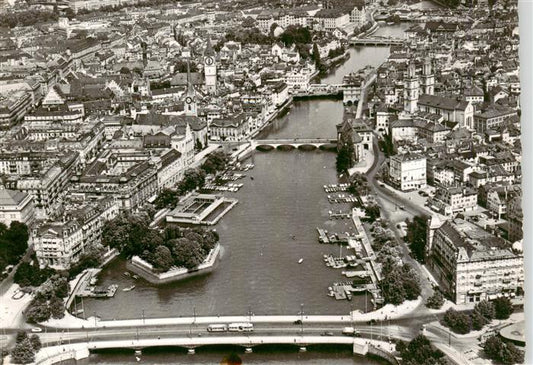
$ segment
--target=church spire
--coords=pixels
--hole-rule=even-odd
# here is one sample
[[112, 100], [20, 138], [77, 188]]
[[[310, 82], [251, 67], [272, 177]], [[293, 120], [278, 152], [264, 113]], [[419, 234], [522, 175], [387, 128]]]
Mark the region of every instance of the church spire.
[[211, 39], [209, 37], [207, 40], [206, 48], [204, 54], [206, 56], [215, 56], [215, 52], [213, 48], [211, 43]]
[[194, 97], [194, 90], [191, 78], [190, 69], [190, 59], [187, 59], [187, 95], [191, 97]]

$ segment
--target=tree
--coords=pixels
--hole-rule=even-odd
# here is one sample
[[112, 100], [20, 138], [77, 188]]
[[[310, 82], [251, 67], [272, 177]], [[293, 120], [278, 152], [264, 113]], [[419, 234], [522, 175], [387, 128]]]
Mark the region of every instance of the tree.
[[471, 326], [470, 317], [464, 313], [455, 311], [452, 307], [446, 311], [446, 312], [441, 323], [446, 326], [450, 328], [453, 332], [461, 334], [465, 334], [471, 331]]
[[120, 71], [120, 74], [130, 74], [131, 72], [129, 68], [124, 66], [120, 69], [119, 73]]
[[21, 330], [19, 330], [16, 335], [16, 343], [19, 343], [28, 338], [28, 336], [26, 332]]
[[14, 363], [19, 364], [26, 364], [33, 363], [35, 358], [35, 353], [31, 342], [29, 338], [27, 338], [20, 342], [16, 344], [14, 348], [11, 352], [11, 356]]
[[203, 260], [203, 253], [201, 247], [199, 243], [182, 237], [177, 239], [172, 240], [167, 243], [171, 248], [174, 258], [174, 262], [176, 266], [184, 267], [188, 269], [192, 269], [198, 266]]
[[38, 300], [34, 300], [30, 304], [27, 309], [25, 313], [26, 317], [29, 322], [36, 323], [47, 321], [51, 316], [51, 311], [46, 301]]
[[65, 308], [63, 300], [55, 296], [53, 297], [52, 297], [49, 303], [49, 307], [50, 311], [52, 317], [56, 319], [60, 319], [64, 317], [65, 313]]
[[315, 43], [313, 44], [312, 53], [312, 59], [314, 62], [317, 69], [320, 67], [321, 63], [320, 53], [318, 47], [317, 43]]
[[336, 162], [336, 169], [338, 173], [343, 173], [353, 166], [355, 162], [355, 152], [353, 143], [343, 143], [338, 152]]
[[32, 286], [37, 286], [41, 284], [40, 277], [40, 271], [38, 267], [34, 266], [26, 262], [22, 262], [18, 267], [13, 279], [15, 283], [19, 284], [21, 287]]
[[156, 249], [154, 254], [152, 264], [153, 262], [154, 267], [162, 271], [167, 271], [170, 269], [174, 262], [170, 249], [166, 246], [160, 245]]
[[429, 340], [423, 335], [418, 335], [406, 345], [403, 343], [395, 348], [400, 352], [402, 359], [402, 364], [409, 365], [421, 365], [446, 364], [443, 353], [432, 346]]
[[382, 279], [380, 283], [380, 287], [382, 291], [385, 302], [397, 305], [401, 304], [406, 300], [412, 300], [417, 298], [420, 294], [420, 286], [415, 273], [409, 265], [398, 266], [393, 261], [387, 261], [383, 263], [382, 272]]
[[42, 348], [42, 344], [40, 338], [37, 334], [32, 334], [30, 338], [29, 338], [33, 348], [35, 352], [37, 352]]
[[160, 193], [156, 199], [154, 203], [157, 209], [169, 208], [173, 208], [178, 204], [179, 200], [179, 196], [178, 192], [175, 191], [168, 188], [164, 188]]
[[524, 353], [518, 349], [511, 343], [507, 343], [503, 342], [501, 338], [495, 335], [486, 340], [484, 344], [484, 351], [487, 356], [491, 359], [507, 364], [511, 365], [516, 363], [520, 364], [524, 362]]
[[[287, 46], [294, 44], [309, 44], [312, 39], [312, 35], [307, 27], [297, 26], [290, 26], [280, 35], [279, 39]], [[275, 27], [270, 30], [274, 31]]]
[[509, 318], [509, 316], [513, 313], [514, 309], [511, 302], [508, 298], [504, 297], [500, 297], [496, 299], [495, 299], [493, 303], [494, 304], [495, 314], [495, 318], [500, 320]]
[[70, 288], [69, 282], [68, 282], [67, 278], [63, 277], [59, 277], [54, 281], [53, 288], [55, 297], [56, 296], [59, 298], [65, 298], [68, 296]]
[[410, 247], [414, 257], [420, 262], [424, 262], [425, 257], [427, 233], [427, 221], [428, 217], [424, 216], [415, 216], [412, 222], [407, 224], [407, 231], [406, 240], [410, 243]]
[[477, 331], [482, 329], [484, 325], [488, 323], [487, 319], [484, 317], [478, 312], [474, 311], [471, 315], [471, 321], [472, 329]]
[[226, 169], [229, 159], [227, 155], [222, 151], [216, 151], [208, 155], [204, 163], [202, 164], [201, 169], [205, 171], [206, 174], [213, 174], [218, 171], [222, 171]]
[[475, 313], [478, 313], [483, 317], [489, 322], [495, 317], [495, 308], [494, 304], [486, 300], [482, 300], [475, 305], [474, 310]]
[[181, 194], [191, 191], [199, 187], [204, 185], [205, 181], [205, 177], [206, 175], [204, 169], [189, 169], [185, 171], [183, 178], [178, 185], [178, 189]]
[[433, 309], [440, 309], [444, 303], [444, 298], [442, 294], [439, 290], [435, 290], [433, 294], [427, 299], [426, 303], [426, 307]]
[[102, 233], [102, 243], [113, 248], [117, 248], [120, 252], [128, 258], [132, 256], [141, 254], [147, 247], [151, 247], [152, 239], [155, 236], [149, 236], [150, 240], [147, 240], [147, 232], [151, 232], [147, 223], [139, 217], [132, 215], [124, 214], [118, 216], [114, 219], [105, 223]]
[[378, 205], [376, 204], [372, 204], [365, 207], [365, 212], [366, 216], [368, 216], [370, 221], [372, 222], [376, 220], [376, 219], [380, 217], [380, 209]]

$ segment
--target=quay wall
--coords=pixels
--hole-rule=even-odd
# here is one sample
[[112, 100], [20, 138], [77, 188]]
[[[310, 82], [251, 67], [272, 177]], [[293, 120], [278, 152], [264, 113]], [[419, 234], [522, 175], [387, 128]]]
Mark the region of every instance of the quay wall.
[[387, 361], [389, 364], [396, 365], [400, 365], [399, 361], [398, 360], [394, 355], [389, 352], [379, 348], [371, 344], [368, 347], [367, 355], [375, 356]]
[[163, 284], [189, 278], [200, 275], [207, 274], [213, 271], [216, 267], [220, 253], [220, 244], [217, 244], [210, 254], [205, 262], [199, 265], [197, 270], [191, 271], [184, 268], [180, 268], [161, 273], [154, 272], [150, 264], [139, 258], [135, 258], [127, 262], [126, 266], [128, 270], [142, 277], [149, 282], [153, 284]]

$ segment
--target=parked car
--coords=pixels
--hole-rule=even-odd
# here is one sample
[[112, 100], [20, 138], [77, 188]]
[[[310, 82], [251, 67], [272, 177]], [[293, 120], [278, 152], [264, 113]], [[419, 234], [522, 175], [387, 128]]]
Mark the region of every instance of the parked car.
[[35, 333], [39, 333], [43, 331], [42, 328], [38, 327], [32, 327], [31, 330], [31, 332]]
[[303, 322], [299, 319], [293, 322], [295, 325], [301, 325], [302, 323]]
[[334, 336], [333, 332], [327, 331], [326, 331], [322, 333], [322, 336]]

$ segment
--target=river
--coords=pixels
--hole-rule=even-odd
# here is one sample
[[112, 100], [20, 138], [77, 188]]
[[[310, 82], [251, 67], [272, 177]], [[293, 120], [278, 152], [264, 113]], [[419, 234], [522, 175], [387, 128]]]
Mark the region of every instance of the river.
[[[256, 166], [243, 181], [244, 187], [232, 196], [240, 201], [215, 227], [219, 233], [222, 247], [221, 261], [214, 273], [166, 285], [154, 286], [140, 279], [135, 282], [136, 289], [127, 293], [120, 290], [134, 283], [132, 279], [123, 275], [125, 263], [118, 258], [102, 271], [100, 281], [101, 285], [118, 284], [119, 288], [115, 297], [107, 300], [85, 299], [84, 304], [86, 316], [96, 315], [105, 319], [140, 318], [143, 312], [146, 317], [208, 315], [245, 315], [250, 311], [255, 314], [297, 314], [302, 306], [305, 314], [348, 314], [350, 310], [372, 308], [363, 296], [354, 296], [352, 301], [336, 301], [327, 295], [327, 289], [333, 282], [346, 281], [339, 270], [327, 268], [323, 261], [323, 254], [340, 255], [339, 246], [318, 244], [316, 227], [323, 227], [332, 232], [350, 231], [352, 226], [347, 220], [328, 220], [328, 210], [348, 210], [349, 205], [330, 205], [322, 185], [337, 182], [334, 153], [317, 150], [308, 152], [295, 150], [287, 151], [255, 152], [250, 159]], [[341, 101], [331, 100], [296, 101], [289, 113], [273, 122], [260, 136], [271, 138], [336, 138], [335, 126], [342, 121], [343, 108]], [[305, 363], [310, 364], [379, 364], [374, 360], [352, 356], [350, 349], [326, 348], [300, 354], [292, 350], [274, 352], [270, 351], [242, 355], [246, 363], [257, 364]], [[326, 83], [341, 83], [344, 75], [368, 65], [379, 66], [390, 53], [387, 47], [350, 48], [351, 59], [321, 80]], [[144, 355], [142, 361], [153, 364], [196, 363], [206, 364], [219, 362], [225, 351], [204, 349], [193, 356], [178, 355], [174, 352], [163, 351]], [[79, 363], [115, 364], [133, 361], [133, 354], [114, 353], [94, 354]], [[383, 26], [377, 34], [402, 36], [405, 25]], [[297, 264], [302, 257], [303, 263]]]

